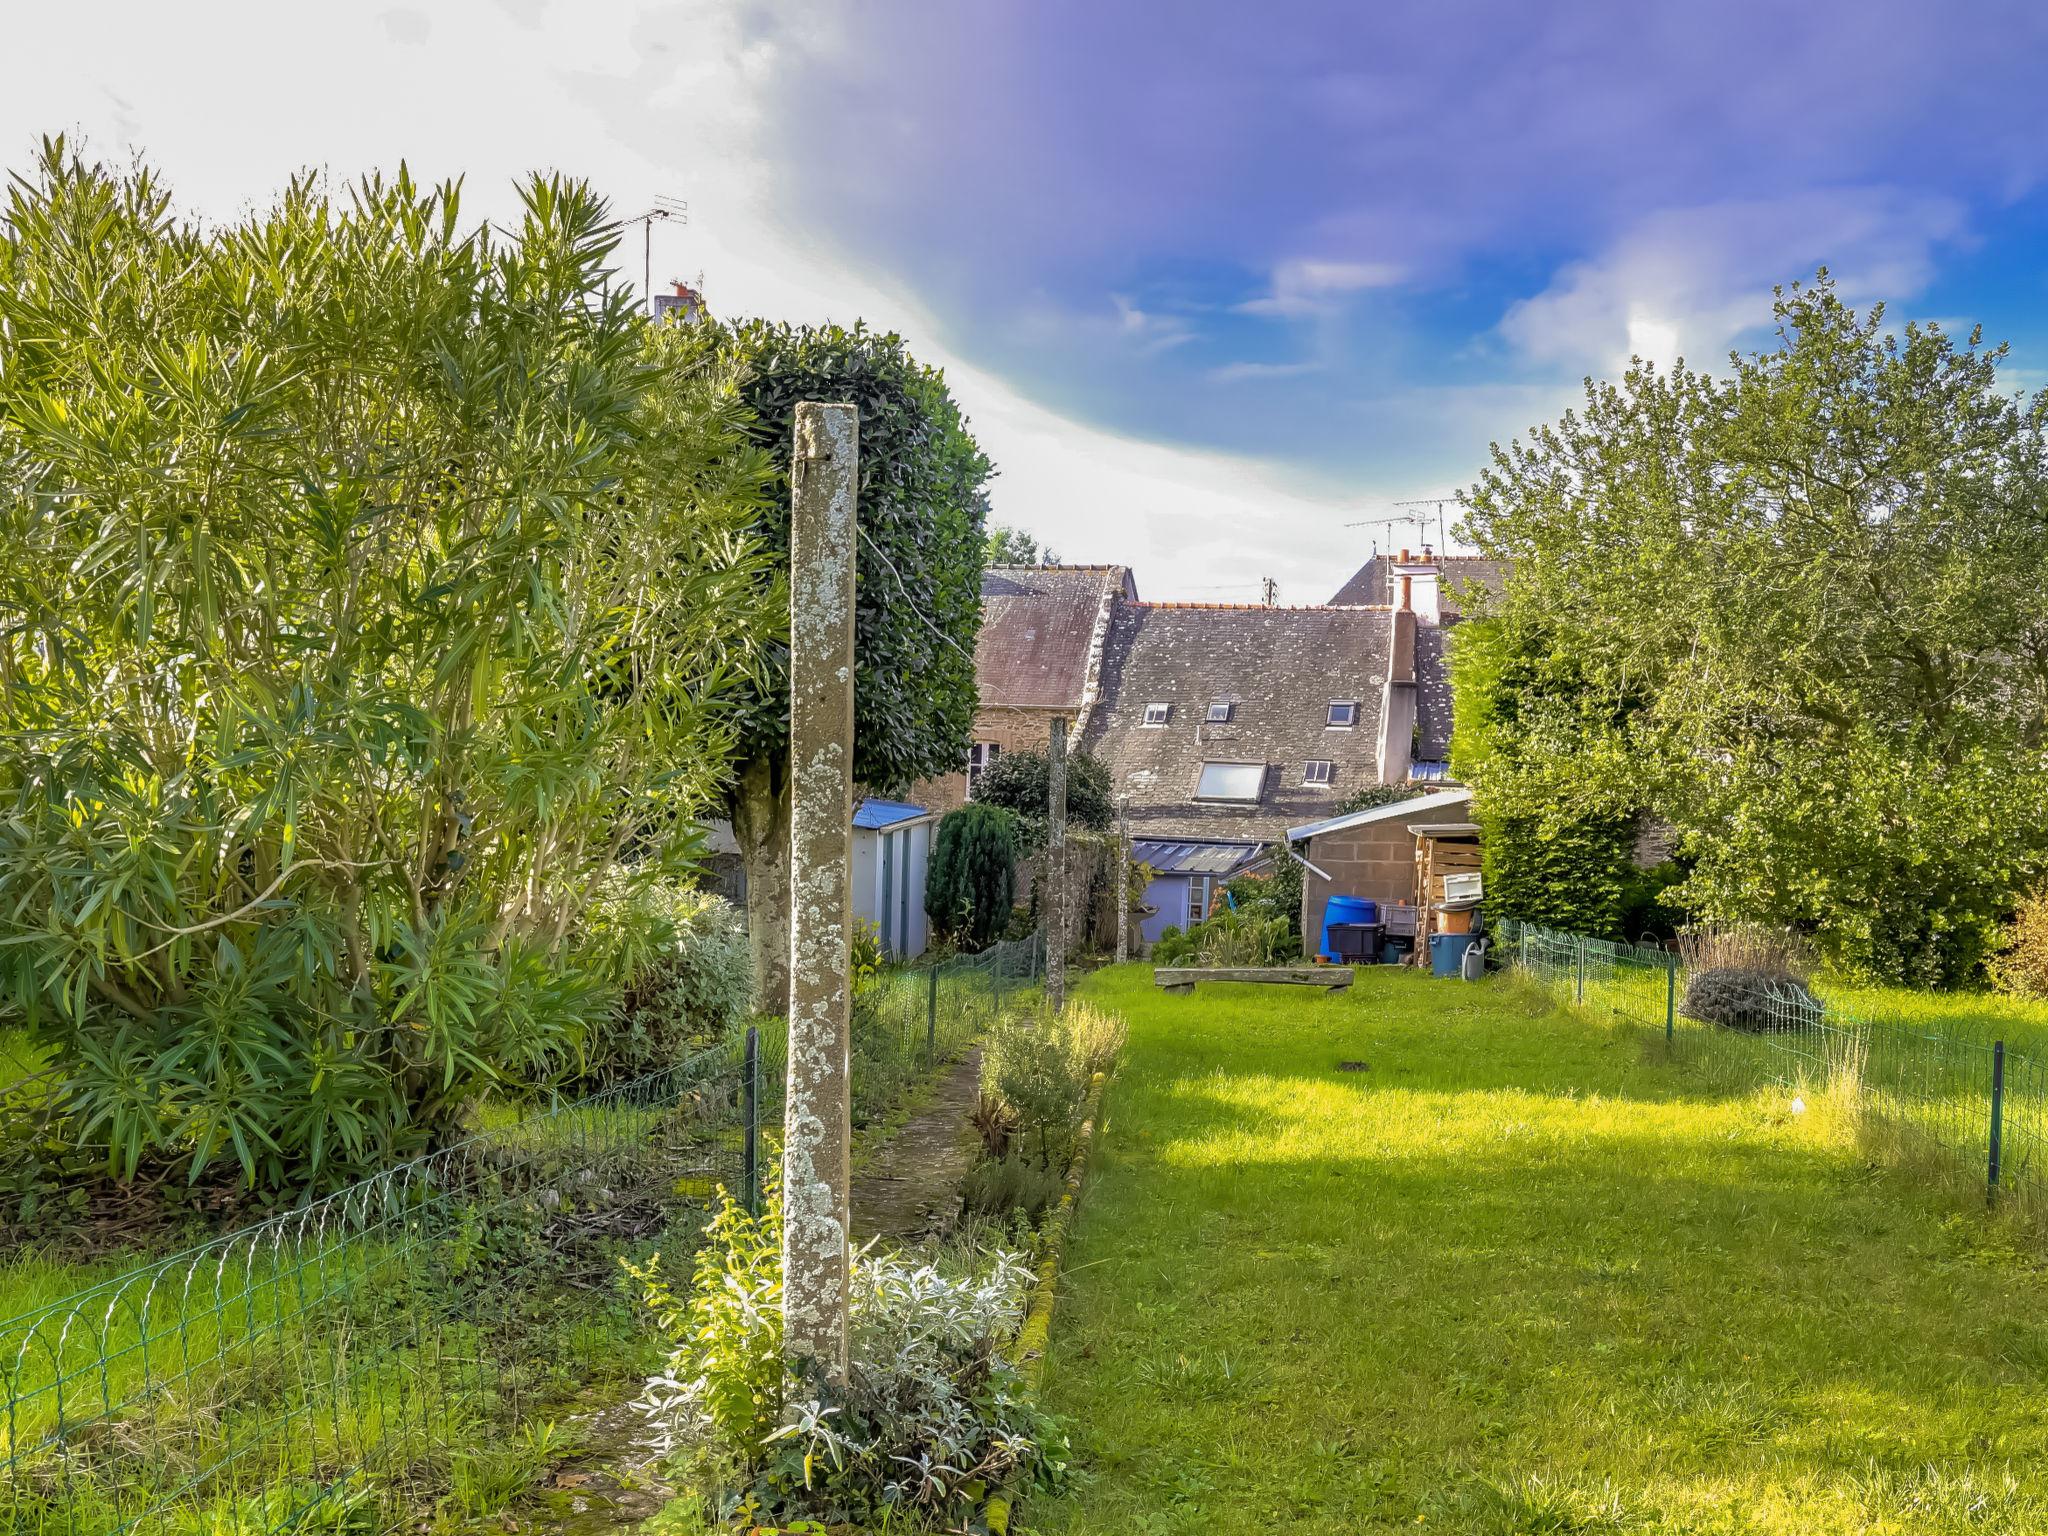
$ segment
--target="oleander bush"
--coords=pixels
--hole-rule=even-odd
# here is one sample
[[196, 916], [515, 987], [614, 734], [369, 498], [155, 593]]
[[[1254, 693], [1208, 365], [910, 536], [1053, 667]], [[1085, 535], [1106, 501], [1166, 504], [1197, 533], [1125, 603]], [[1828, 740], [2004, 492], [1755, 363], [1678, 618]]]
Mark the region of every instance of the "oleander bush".
[[669, 880], [621, 891], [598, 904], [584, 924], [584, 963], [600, 962], [618, 981], [617, 999], [591, 1023], [581, 1054], [582, 1076], [599, 1080], [625, 1079], [665, 1068], [730, 1035], [754, 1006], [751, 958], [743, 921], [733, 905], [711, 893]]
[[583, 921], [612, 882], [651, 883], [678, 874], [731, 755], [724, 708], [757, 664], [777, 621], [753, 527], [770, 477], [731, 380], [643, 321], [611, 273], [619, 226], [584, 184], [536, 178], [508, 232], [465, 223], [457, 189], [370, 177], [333, 193], [308, 176], [267, 209], [206, 229], [181, 219], [149, 170], [108, 170], [55, 141], [12, 187], [0, 226], [0, 852], [0, 991], [61, 1075], [75, 1136], [111, 1147], [112, 1172], [242, 1180], [287, 1192], [388, 1165], [453, 1132], [469, 1104], [496, 1087], [573, 1071], [588, 1025], [611, 1007], [619, 977], [579, 957]]

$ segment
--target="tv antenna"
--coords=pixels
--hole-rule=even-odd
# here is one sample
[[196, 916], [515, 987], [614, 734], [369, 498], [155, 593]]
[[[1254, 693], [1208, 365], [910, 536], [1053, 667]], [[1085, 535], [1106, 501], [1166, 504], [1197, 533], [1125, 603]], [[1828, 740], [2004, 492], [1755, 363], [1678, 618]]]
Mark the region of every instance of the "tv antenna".
[[[1418, 515], [1406, 513], [1394, 513], [1369, 518], [1345, 524], [1347, 528], [1377, 527], [1390, 525], [1411, 526], [1421, 532], [1426, 532], [1430, 519]], [[1373, 554], [1379, 554], [1376, 537], [1373, 544]], [[1397, 503], [1394, 505], [1411, 505], [1414, 503]]]
[[643, 301], [649, 313], [653, 313], [653, 295], [651, 281], [651, 230], [655, 221], [688, 223], [688, 201], [658, 195], [648, 210], [624, 222], [628, 224], [637, 222], [643, 225]]
[[[1440, 552], [1447, 546], [1447, 534], [1443, 508], [1450, 505], [1464, 505], [1461, 495], [1399, 501], [1392, 504], [1397, 507], [1433, 508], [1438, 537], [1437, 548]], [[1425, 528], [1428, 522], [1418, 519]]]

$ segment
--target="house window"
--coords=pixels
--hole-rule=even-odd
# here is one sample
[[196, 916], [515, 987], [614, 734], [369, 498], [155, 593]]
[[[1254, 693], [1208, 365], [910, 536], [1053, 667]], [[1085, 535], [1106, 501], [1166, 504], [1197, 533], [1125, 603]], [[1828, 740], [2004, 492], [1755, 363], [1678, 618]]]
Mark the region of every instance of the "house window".
[[1228, 723], [1232, 719], [1233, 705], [1228, 701], [1215, 701], [1208, 706], [1206, 724]]
[[1189, 904], [1188, 913], [1190, 925], [1204, 921], [1207, 915], [1211, 892], [1209, 877], [1192, 877], [1189, 883]]
[[1170, 704], [1163, 702], [1146, 703], [1143, 719], [1144, 726], [1163, 727], [1168, 723], [1170, 712]]
[[1202, 766], [1195, 794], [1196, 800], [1248, 804], [1256, 804], [1261, 797], [1266, 769], [1265, 763], [1205, 762]]
[[1001, 753], [999, 743], [991, 742], [973, 742], [969, 750], [967, 766], [968, 793], [971, 798], [984, 771], [995, 763]]
[[1332, 783], [1333, 765], [1330, 760], [1307, 760], [1304, 764], [1302, 784], [1314, 786], [1326, 786]]
[[1331, 701], [1328, 707], [1327, 726], [1331, 728], [1351, 728], [1356, 724], [1357, 706], [1356, 701]]

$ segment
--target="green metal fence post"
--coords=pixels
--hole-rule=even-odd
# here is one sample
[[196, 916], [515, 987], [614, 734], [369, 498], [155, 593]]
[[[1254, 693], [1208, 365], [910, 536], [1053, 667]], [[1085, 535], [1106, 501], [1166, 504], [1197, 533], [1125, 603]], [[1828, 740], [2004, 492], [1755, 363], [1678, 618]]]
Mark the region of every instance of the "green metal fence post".
[[1673, 1043], [1675, 1036], [1675, 996], [1676, 956], [1667, 950], [1666, 1031], [1667, 1045]]
[[938, 990], [938, 966], [933, 966], [928, 972], [927, 1025], [927, 1066], [936, 1065], [936, 1025]]
[[1585, 998], [1586, 940], [1583, 935], [1574, 935], [1574, 949], [1576, 984], [1576, 1002], [1582, 1006]]
[[1992, 1073], [1988, 1167], [1987, 1202], [1995, 1203], [1999, 1193], [2002, 1147], [2002, 1117], [2004, 1082], [2005, 1042], [2001, 1040], [1994, 1043]]
[[742, 1179], [746, 1206], [751, 1214], [758, 1215], [760, 1206], [759, 1153], [759, 1036], [757, 1028], [750, 1027], [746, 1033], [742, 1094], [743, 1098], [744, 1132]]

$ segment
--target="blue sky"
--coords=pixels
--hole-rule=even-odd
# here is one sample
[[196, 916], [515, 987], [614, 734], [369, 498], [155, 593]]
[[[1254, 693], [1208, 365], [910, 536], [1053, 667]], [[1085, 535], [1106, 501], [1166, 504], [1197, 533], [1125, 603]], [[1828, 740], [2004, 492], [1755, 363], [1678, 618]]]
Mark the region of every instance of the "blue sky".
[[[950, 8], [870, 7], [860, 32], [786, 48], [773, 113], [787, 205], [819, 220], [852, 259], [902, 273], [934, 309], [950, 345], [1066, 411], [1125, 431], [1284, 461], [1339, 479], [1415, 472], [1460, 481], [1489, 436], [1514, 429], [1513, 403], [1640, 352], [1714, 362], [1768, 319], [1768, 289], [1828, 263], [1852, 294], [1892, 299], [1906, 313], [1979, 319], [2031, 349], [2043, 285], [2041, 176], [2048, 163], [2048, 114], [2041, 108], [2048, 16], [2042, 8], [1863, 3], [1798, 6], [1452, 4], [1126, 7], [1072, 4]], [[825, 124], [870, 146], [849, 157], [806, 152]]]
[[659, 231], [656, 276], [704, 271], [715, 308], [803, 319], [869, 317], [943, 364], [1001, 467], [996, 509], [1077, 558], [1131, 561], [1149, 593], [1236, 597], [1275, 574], [1288, 601], [1322, 600], [1371, 538], [1344, 524], [1469, 482], [1488, 446], [1568, 406], [1581, 376], [1616, 371], [1632, 353], [1710, 363], [1767, 338], [1770, 287], [1829, 265], [1850, 297], [2012, 340], [2015, 385], [2048, 381], [2042, 322], [2048, 174], [2048, 10], [2020, 5], [1307, 4], [807, 3], [490, 0], [299, 9], [205, 0], [186, 9], [113, 4], [91, 42], [53, 10], [28, 21], [23, 42], [44, 64], [0, 108], [0, 139], [16, 163], [34, 131], [78, 124], [103, 148], [140, 147], [202, 208], [230, 212], [311, 162], [344, 174], [404, 157], [434, 176], [466, 170], [484, 213], [521, 169], [549, 164], [593, 177], [629, 212], [659, 192], [691, 199], [691, 224]]

